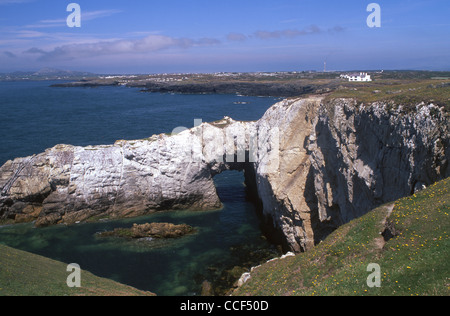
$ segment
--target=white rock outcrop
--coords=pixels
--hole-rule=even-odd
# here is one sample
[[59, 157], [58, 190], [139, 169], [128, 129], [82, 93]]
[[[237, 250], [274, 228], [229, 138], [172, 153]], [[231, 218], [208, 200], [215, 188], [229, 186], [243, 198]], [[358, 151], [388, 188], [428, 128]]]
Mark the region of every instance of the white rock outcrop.
[[118, 141], [113, 145], [82, 147], [59, 145], [41, 154], [8, 162], [0, 168], [0, 218], [23, 222], [36, 221], [37, 226], [65, 223], [69, 224], [101, 217], [124, 217], [137, 216], [160, 210], [183, 209], [207, 210], [222, 207], [213, 182], [214, 175], [228, 169], [245, 170], [247, 184], [259, 197], [267, 223], [281, 233], [286, 248], [293, 251], [307, 250], [340, 225], [364, 214], [376, 206], [402, 197], [450, 175], [449, 123], [445, 113], [436, 106], [421, 104], [410, 112], [381, 103], [362, 105], [351, 99], [338, 99], [326, 101], [319, 97], [285, 100], [272, 106], [258, 122], [239, 122], [227, 117], [220, 121], [203, 124], [175, 135], [156, 135], [144, 140]]

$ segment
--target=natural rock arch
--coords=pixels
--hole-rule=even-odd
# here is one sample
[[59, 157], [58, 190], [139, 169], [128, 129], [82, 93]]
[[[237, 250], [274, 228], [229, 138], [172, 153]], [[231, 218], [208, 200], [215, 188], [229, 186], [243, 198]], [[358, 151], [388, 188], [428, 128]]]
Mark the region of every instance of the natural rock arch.
[[185, 209], [208, 210], [222, 207], [213, 180], [214, 175], [229, 169], [245, 171], [247, 184], [258, 197], [264, 216], [271, 225], [281, 232], [286, 246], [293, 251], [307, 250], [338, 226], [369, 211], [375, 207], [411, 193], [418, 183], [429, 185], [450, 175], [449, 161], [450, 157], [449, 123], [443, 110], [433, 105], [419, 104], [414, 111], [406, 112], [383, 103], [359, 105], [352, 99], [337, 99], [325, 102], [319, 96], [304, 99], [284, 100], [271, 107], [258, 122], [239, 122], [228, 118], [212, 123], [205, 123], [175, 135], [156, 135], [147, 139], [131, 141], [118, 141], [114, 145], [82, 147], [59, 145], [38, 155], [7, 162], [0, 170], [0, 219], [11, 219], [16, 222], [33, 221], [39, 226], [61, 223], [74, 223], [98, 217], [121, 217], [138, 216], [154, 211], [173, 209]]

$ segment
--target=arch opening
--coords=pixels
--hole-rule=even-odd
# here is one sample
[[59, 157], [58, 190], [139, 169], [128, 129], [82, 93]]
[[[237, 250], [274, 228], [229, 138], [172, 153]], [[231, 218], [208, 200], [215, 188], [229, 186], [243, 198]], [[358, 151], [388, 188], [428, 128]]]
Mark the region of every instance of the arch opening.
[[[232, 221], [240, 221], [241, 224], [256, 225], [263, 239], [267, 240], [270, 245], [275, 246], [280, 254], [287, 252], [289, 249], [287, 245], [286, 240], [281, 230], [275, 226], [271, 216], [266, 216], [263, 211], [263, 203], [259, 196], [257, 186], [255, 169], [253, 163], [225, 163], [213, 173], [213, 179], [218, 197], [223, 205], [224, 217], [233, 217]], [[245, 210], [237, 211], [236, 204], [246, 205]]]

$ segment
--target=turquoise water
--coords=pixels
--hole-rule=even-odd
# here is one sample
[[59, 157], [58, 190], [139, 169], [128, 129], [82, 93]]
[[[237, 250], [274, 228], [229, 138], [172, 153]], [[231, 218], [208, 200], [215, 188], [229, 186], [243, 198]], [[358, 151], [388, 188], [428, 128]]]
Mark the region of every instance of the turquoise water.
[[[100, 276], [109, 278], [160, 295], [199, 295], [203, 281], [207, 280], [222, 288], [232, 281], [226, 272], [238, 266], [248, 267], [277, 254], [276, 249], [262, 237], [254, 204], [249, 201], [246, 194], [243, 174], [239, 172], [226, 172], [215, 177], [218, 193], [224, 205], [223, 210], [201, 212], [179, 211], [159, 213], [141, 218], [66, 226], [57, 226], [37, 229], [31, 224], [14, 225], [0, 228], [0, 243], [69, 263], [78, 263], [82, 268]], [[108, 144], [120, 139], [138, 139], [170, 131], [179, 126], [192, 127], [195, 119], [213, 121], [229, 116], [239, 120], [258, 120], [276, 99], [272, 98], [242, 97], [231, 95], [182, 95], [141, 93], [138, 89], [118, 87], [84, 88], [49, 88], [50, 82], [0, 82], [0, 112], [2, 124], [0, 124], [0, 165], [9, 159], [41, 152], [48, 148], [61, 143], [77, 145]], [[184, 223], [196, 227], [195, 234], [172, 240], [131, 241], [114, 238], [98, 238], [95, 233], [120, 227], [130, 227], [135, 223], [142, 224], [148, 222], [168, 222], [178, 224]], [[235, 104], [235, 102], [249, 102], [246, 104]]]
[[[216, 181], [219, 193], [225, 205], [224, 210], [202, 212], [180, 211], [168, 212], [132, 219], [65, 226], [61, 225], [45, 228], [33, 228], [33, 224], [22, 224], [0, 228], [0, 243], [55, 259], [67, 263], [78, 263], [82, 268], [100, 276], [108, 278], [164, 296], [183, 295], [196, 295], [200, 293], [202, 282], [206, 280], [215, 283], [220, 282], [223, 272], [237, 266], [256, 265], [255, 255], [264, 261], [277, 254], [275, 248], [262, 238], [253, 204], [246, 200], [246, 195], [242, 185], [243, 177], [239, 172], [228, 172], [219, 176]], [[178, 224], [186, 223], [196, 228], [196, 233], [179, 239], [161, 240], [135, 240], [131, 241], [118, 238], [98, 238], [95, 233], [121, 227], [130, 227], [135, 223], [141, 224], [150, 222], [168, 222]]]

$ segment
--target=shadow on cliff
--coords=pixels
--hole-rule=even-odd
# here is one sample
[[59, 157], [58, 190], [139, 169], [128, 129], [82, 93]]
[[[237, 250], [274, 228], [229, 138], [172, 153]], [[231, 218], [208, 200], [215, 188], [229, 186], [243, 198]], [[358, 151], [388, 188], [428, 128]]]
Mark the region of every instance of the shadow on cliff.
[[311, 213], [311, 224], [314, 234], [314, 243], [318, 243], [341, 225], [366, 214], [373, 209], [379, 206], [413, 194], [434, 183], [450, 176], [448, 157], [450, 157], [449, 140], [443, 127], [438, 130], [428, 126], [418, 129], [415, 122], [406, 115], [387, 112], [377, 116], [371, 111], [358, 110], [359, 114], [344, 108], [342, 113], [335, 114], [335, 109], [328, 109], [326, 114], [319, 119], [315, 127], [317, 148], [309, 152], [307, 139], [304, 146], [313, 161], [309, 171], [305, 188], [304, 196]]

